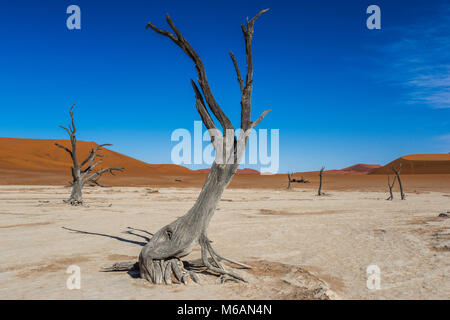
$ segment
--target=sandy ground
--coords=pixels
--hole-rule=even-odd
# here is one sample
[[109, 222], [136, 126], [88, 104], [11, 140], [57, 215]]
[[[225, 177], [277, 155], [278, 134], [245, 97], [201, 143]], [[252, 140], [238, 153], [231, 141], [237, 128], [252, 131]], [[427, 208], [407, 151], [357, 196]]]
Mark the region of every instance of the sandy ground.
[[[350, 299], [450, 299], [450, 218], [438, 217], [438, 213], [450, 211], [450, 194], [446, 192], [423, 192], [407, 194], [407, 200], [384, 201], [387, 195], [381, 192], [331, 191], [326, 196], [316, 197], [312, 189], [277, 190], [227, 189], [209, 227], [209, 235], [216, 250], [226, 256], [251, 264], [254, 270], [235, 270], [249, 280], [248, 284], [226, 283], [221, 285], [213, 275], [200, 274], [202, 284], [152, 285], [128, 272], [100, 272], [100, 267], [116, 262], [136, 259], [148, 234], [127, 227], [142, 229], [153, 232], [187, 211], [194, 202], [199, 192], [199, 188], [164, 188], [150, 195], [144, 187], [87, 188], [85, 193], [86, 207], [69, 207], [61, 202], [68, 196], [69, 189], [63, 187], [31, 186], [0, 186], [0, 299], [267, 299], [337, 298]], [[366, 284], [367, 278], [366, 267], [375, 263], [381, 270], [381, 290], [368, 290]], [[81, 290], [66, 289], [67, 269], [71, 264], [81, 267]], [[192, 260], [198, 259], [200, 253], [198, 249], [185, 259]]]

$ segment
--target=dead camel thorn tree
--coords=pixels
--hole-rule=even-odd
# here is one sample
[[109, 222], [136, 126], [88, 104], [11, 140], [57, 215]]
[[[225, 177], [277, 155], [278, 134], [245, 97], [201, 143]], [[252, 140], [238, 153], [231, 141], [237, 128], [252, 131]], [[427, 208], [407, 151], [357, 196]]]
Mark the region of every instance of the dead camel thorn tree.
[[[222, 281], [231, 280], [238, 280], [245, 281], [242, 277], [230, 271], [226, 270], [222, 262], [227, 261], [244, 268], [251, 268], [246, 265], [223, 257], [215, 252], [207, 235], [208, 226], [223, 192], [236, 172], [245, 150], [251, 129], [258, 125], [270, 110], [265, 110], [256, 121], [251, 121], [251, 103], [253, 71], [252, 42], [255, 20], [268, 10], [262, 10], [245, 25], [241, 26], [245, 42], [247, 67], [245, 83], [242, 78], [238, 65], [233, 53], [229, 53], [236, 72], [241, 94], [241, 131], [237, 139], [232, 123], [215, 100], [206, 77], [204, 66], [198, 54], [181, 34], [168, 15], [165, 19], [175, 34], [158, 28], [151, 23], [146, 26], [159, 34], [169, 38], [187, 54], [193, 60], [198, 76], [198, 85], [191, 79], [191, 83], [195, 94], [196, 108], [203, 122], [210, 134], [216, 152], [216, 156], [202, 189], [194, 205], [186, 214], [160, 229], [151, 239], [140, 253], [137, 266], [134, 262], [118, 263], [105, 269], [110, 270], [127, 270], [138, 267], [141, 277], [155, 284], [165, 283], [169, 285], [173, 281], [185, 283], [190, 276], [193, 281], [198, 281], [196, 274], [189, 270], [184, 269], [180, 259], [189, 254], [196, 245], [200, 244], [201, 252], [202, 268], [220, 276]], [[219, 133], [207, 107], [221, 124], [223, 132]]]
[[320, 179], [319, 184], [318, 192], [318, 196], [324, 195], [321, 190], [322, 190], [322, 182], [323, 172], [325, 168], [324, 166], [323, 166], [320, 171], [319, 174]]
[[397, 176], [395, 176], [393, 181], [391, 185], [390, 181], [390, 177], [388, 173], [387, 177], [388, 179], [388, 184], [390, 195], [386, 200], [392, 200], [394, 199], [393, 192], [393, 188], [395, 184], [395, 182], [397, 178]]
[[405, 200], [406, 196], [403, 190], [403, 186], [400, 177], [401, 170], [402, 168], [402, 164], [400, 163], [398, 168], [397, 169], [393, 167], [394, 168], [392, 168], [398, 181], [400, 190], [401, 200]]
[[309, 181], [308, 180], [303, 178], [303, 176], [299, 179], [292, 178], [293, 173], [287, 173], [288, 179], [288, 185], [287, 189], [290, 190], [291, 188], [291, 183], [309, 183]]
[[95, 161], [97, 157], [104, 157], [96, 152], [100, 151], [105, 146], [109, 146], [112, 144], [105, 144], [99, 145], [94, 149], [91, 150], [87, 158], [80, 163], [77, 156], [77, 148], [76, 129], [74, 121], [74, 115], [73, 111], [74, 105], [72, 105], [69, 111], [71, 121], [68, 128], [60, 126], [62, 129], [66, 130], [70, 137], [71, 149], [59, 144], [58, 142], [54, 142], [56, 146], [66, 151], [70, 156], [72, 160], [72, 166], [71, 170], [72, 176], [72, 180], [70, 184], [72, 188], [71, 194], [68, 200], [64, 201], [74, 206], [83, 204], [82, 195], [82, 190], [85, 185], [89, 183], [95, 185], [102, 186], [98, 181], [103, 174], [108, 172], [114, 176], [114, 171], [123, 171], [124, 167], [116, 167], [108, 168], [93, 172], [93, 171], [98, 165], [102, 163], [102, 160]]
[[292, 177], [292, 173], [287, 173], [288, 179], [288, 185], [287, 189], [290, 190], [291, 188]]

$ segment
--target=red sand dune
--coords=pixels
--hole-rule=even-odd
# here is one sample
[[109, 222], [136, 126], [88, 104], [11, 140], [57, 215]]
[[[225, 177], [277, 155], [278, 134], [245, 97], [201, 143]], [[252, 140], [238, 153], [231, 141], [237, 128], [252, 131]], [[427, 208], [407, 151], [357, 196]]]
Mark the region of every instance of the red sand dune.
[[370, 174], [389, 174], [393, 173], [392, 168], [398, 168], [401, 163], [402, 167], [401, 174], [450, 174], [450, 154], [416, 154], [414, 155], [409, 155], [401, 157], [393, 161], [382, 167], [371, 172]]
[[[63, 184], [71, 179], [70, 171], [71, 159], [67, 152], [53, 145], [56, 140], [42, 139], [32, 139], [0, 138], [0, 184], [10, 184], [15, 181], [19, 184], [25, 184], [42, 181], [42, 184]], [[134, 185], [129, 180], [135, 180], [137, 184], [146, 181], [157, 180], [163, 177], [167, 179], [184, 175], [189, 175], [193, 172], [185, 167], [172, 164], [149, 164], [124, 155], [105, 148], [97, 154], [104, 155], [102, 164], [97, 168], [116, 167], [121, 166], [125, 167], [125, 171], [110, 178], [106, 173], [101, 181], [111, 182], [113, 177], [116, 182], [127, 180], [126, 184]], [[91, 149], [95, 148], [97, 144], [93, 142], [78, 141], [77, 148], [78, 159], [81, 161], [85, 159]], [[65, 140], [59, 140], [59, 144], [69, 147], [71, 141]]]
[[[358, 164], [342, 169], [324, 170], [324, 174], [367, 174], [381, 167], [381, 165], [359, 164]], [[317, 174], [320, 172], [318, 171], [313, 171], [309, 172], [298, 172], [295, 174]]]
[[340, 170], [342, 171], [350, 173], [362, 173], [366, 174], [371, 172], [381, 167], [381, 165], [360, 164], [359, 164], [355, 164], [357, 165], [354, 165]]

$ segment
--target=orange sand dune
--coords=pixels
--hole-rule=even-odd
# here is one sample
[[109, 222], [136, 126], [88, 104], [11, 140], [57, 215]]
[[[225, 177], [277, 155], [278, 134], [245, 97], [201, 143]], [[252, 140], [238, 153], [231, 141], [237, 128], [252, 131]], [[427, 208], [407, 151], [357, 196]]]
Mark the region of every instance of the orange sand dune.
[[415, 154], [401, 157], [378, 169], [374, 170], [371, 174], [389, 174], [393, 173], [392, 168], [398, 168], [401, 163], [402, 167], [402, 174], [450, 174], [450, 154]]
[[340, 170], [349, 173], [362, 173], [366, 174], [371, 172], [381, 167], [381, 165], [360, 164], [355, 164], [357, 165], [354, 165]]
[[[0, 138], [0, 184], [42, 184], [61, 185], [70, 180], [71, 159], [67, 152], [53, 145], [56, 140], [42, 139], [32, 139]], [[170, 164], [149, 164], [132, 158], [105, 148], [97, 154], [103, 155], [102, 164], [97, 167], [100, 168], [125, 166], [125, 171], [113, 177], [106, 175], [101, 180], [108, 183], [115, 181], [129, 185], [151, 183], [152, 180], [158, 180], [163, 177], [170, 180], [175, 176], [192, 174], [191, 170], [181, 166]], [[91, 150], [98, 145], [93, 142], [78, 141], [77, 152], [79, 161], [85, 160]], [[69, 148], [70, 141], [59, 139], [58, 143]]]
[[[324, 174], [367, 174], [381, 167], [381, 165], [360, 164], [356, 164], [356, 165], [341, 169], [328, 170], [324, 170]], [[313, 171], [309, 172], [298, 172], [295, 174], [317, 174], [320, 172], [318, 171]]]

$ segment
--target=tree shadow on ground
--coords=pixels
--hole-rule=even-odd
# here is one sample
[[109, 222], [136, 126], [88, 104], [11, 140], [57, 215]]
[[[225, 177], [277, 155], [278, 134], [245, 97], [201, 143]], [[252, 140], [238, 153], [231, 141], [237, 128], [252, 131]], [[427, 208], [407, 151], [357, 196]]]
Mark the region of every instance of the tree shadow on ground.
[[122, 232], [124, 233], [136, 236], [144, 239], [146, 241], [140, 241], [132, 240], [117, 236], [99, 233], [85, 231], [62, 227], [64, 229], [72, 232], [84, 234], [101, 236], [110, 238], [115, 239], [119, 241], [135, 244], [140, 246], [144, 246], [150, 241], [150, 237], [143, 235], [135, 233], [132, 230], [143, 232], [151, 236], [154, 234], [144, 230], [127, 227], [128, 229], [132, 229]]

